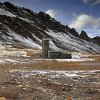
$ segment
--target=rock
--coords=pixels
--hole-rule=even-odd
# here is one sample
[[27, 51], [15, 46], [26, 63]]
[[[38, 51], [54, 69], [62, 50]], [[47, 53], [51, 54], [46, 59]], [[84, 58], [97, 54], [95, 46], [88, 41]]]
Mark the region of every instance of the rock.
[[95, 41], [93, 42], [96, 42], [99, 46], [100, 44], [100, 37], [98, 36], [91, 39]]
[[[69, 32], [76, 37], [79, 37], [78, 31], [77, 33], [76, 30], [73, 28], [67, 30], [69, 31]], [[68, 27], [67, 26], [67, 28], [68, 28]]]
[[91, 41], [91, 37], [90, 39], [85, 31], [81, 31], [80, 38], [87, 41]]
[[87, 90], [86, 88], [86, 93], [93, 94], [100, 92], [96, 89], [92, 88], [88, 88]]

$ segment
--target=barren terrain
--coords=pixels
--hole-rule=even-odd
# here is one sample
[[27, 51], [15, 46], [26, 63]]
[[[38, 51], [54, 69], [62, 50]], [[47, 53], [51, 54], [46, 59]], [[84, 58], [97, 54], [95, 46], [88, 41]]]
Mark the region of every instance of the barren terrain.
[[18, 49], [4, 49], [0, 50], [0, 100], [100, 100], [100, 55], [93, 54], [79, 53], [74, 53], [73, 58], [74, 59], [54, 59], [56, 60], [48, 59], [42, 59], [38, 58], [41, 52], [37, 50], [33, 51], [32, 50]]

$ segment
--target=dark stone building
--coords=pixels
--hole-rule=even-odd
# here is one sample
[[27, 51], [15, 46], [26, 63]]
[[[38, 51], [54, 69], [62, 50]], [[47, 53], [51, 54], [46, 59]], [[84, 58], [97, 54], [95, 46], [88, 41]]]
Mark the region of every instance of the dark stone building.
[[48, 58], [53, 59], [71, 59], [71, 57], [72, 59], [71, 54], [67, 54], [60, 52], [54, 52], [50, 51], [49, 53], [48, 51]]
[[49, 45], [49, 37], [48, 39], [45, 35], [42, 40], [42, 58], [48, 58]]
[[62, 52], [57, 51], [59, 52], [54, 51], [53, 53], [53, 51], [49, 51], [49, 38], [45, 36], [44, 36], [42, 40], [42, 58], [55, 59], [71, 59], [71, 57], [72, 59], [71, 54], [67, 54]]

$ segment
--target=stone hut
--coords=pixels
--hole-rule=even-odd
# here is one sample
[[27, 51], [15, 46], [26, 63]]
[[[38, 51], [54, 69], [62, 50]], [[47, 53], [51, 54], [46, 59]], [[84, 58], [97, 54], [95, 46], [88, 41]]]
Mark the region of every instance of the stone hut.
[[51, 59], [71, 59], [71, 57], [72, 59], [71, 54], [67, 54], [60, 52], [55, 52], [49, 51], [48, 54], [48, 58]]
[[71, 54], [67, 54], [59, 51], [49, 51], [49, 38], [45, 36], [43, 36], [42, 43], [42, 58], [55, 59], [71, 59], [71, 57], [72, 59]]

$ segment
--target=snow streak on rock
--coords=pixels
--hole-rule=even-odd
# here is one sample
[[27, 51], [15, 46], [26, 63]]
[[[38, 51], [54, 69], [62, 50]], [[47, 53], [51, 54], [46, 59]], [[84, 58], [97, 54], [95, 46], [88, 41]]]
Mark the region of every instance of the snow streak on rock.
[[[35, 13], [32, 11], [31, 10], [15, 6], [13, 5], [8, 2], [4, 3], [1, 3], [0, 6], [0, 46], [1, 48], [8, 47], [14, 47], [18, 48], [20, 47], [27, 48], [42, 49], [42, 37], [45, 35], [49, 37], [50, 39], [49, 43], [50, 49], [50, 50], [55, 51], [61, 51], [65, 50], [71, 52], [77, 51], [82, 52], [100, 53], [100, 47], [96, 41], [97, 40], [92, 40], [92, 39], [88, 37], [89, 39], [85, 38], [87, 39], [81, 38], [85, 36], [83, 34], [80, 38], [80, 36], [76, 31], [75, 29], [71, 29], [67, 26], [62, 25], [61, 23], [52, 18], [47, 14], [43, 12]], [[86, 36], [87, 36], [86, 32], [85, 35]]]

